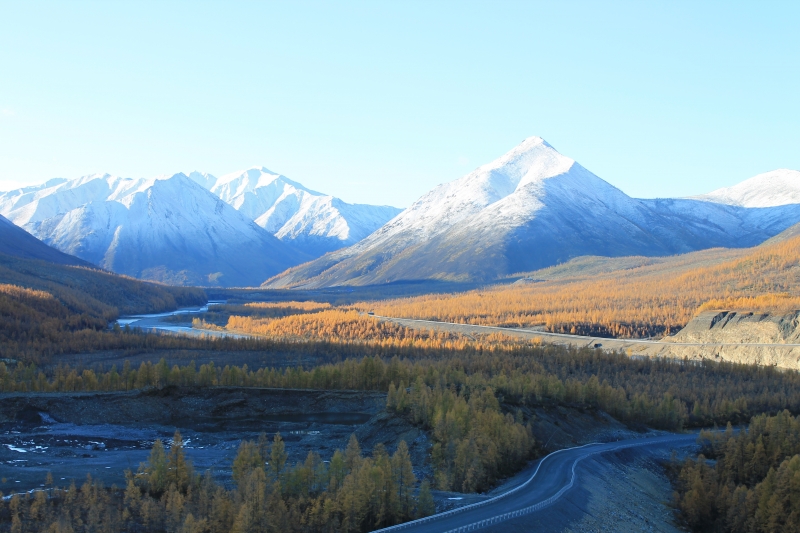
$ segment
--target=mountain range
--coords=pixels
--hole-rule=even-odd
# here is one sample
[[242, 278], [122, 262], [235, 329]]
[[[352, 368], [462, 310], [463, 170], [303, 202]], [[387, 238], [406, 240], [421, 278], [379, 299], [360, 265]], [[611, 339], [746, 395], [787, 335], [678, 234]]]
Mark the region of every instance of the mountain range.
[[283, 243], [184, 174], [146, 179], [128, 179], [106, 174], [97, 174], [70, 181], [60, 180], [3, 194], [0, 198], [0, 211], [16, 224], [55, 248], [116, 273], [178, 285], [213, 285], [242, 286], [255, 284], [309, 257]]
[[737, 186], [694, 198], [645, 200], [633, 199], [559, 152], [540, 137], [531, 137], [498, 159], [457, 180], [438, 186], [381, 228], [358, 243], [289, 270], [267, 281], [264, 287], [277, 288], [380, 284], [405, 280], [490, 281], [560, 263], [581, 255], [621, 256], [630, 255], [661, 256], [714, 247], [742, 247], [756, 245], [800, 221], [800, 172], [784, 170], [757, 176]]
[[193, 172], [188, 176], [281, 240], [314, 257], [358, 242], [402, 211], [394, 207], [347, 203], [337, 198], [308, 189], [299, 183], [262, 167], [228, 174], [217, 179], [212, 175]]
[[394, 207], [351, 204], [313, 190], [260, 166], [218, 177], [200, 172], [134, 180], [101, 173], [72, 180], [54, 179], [42, 185], [0, 193], [0, 214], [52, 247], [106, 269], [139, 278], [184, 285], [253, 286], [263, 282], [267, 288], [314, 288], [343, 285], [364, 285], [423, 280], [462, 282], [487, 282], [565, 262], [577, 256], [665, 256], [714, 247], [747, 247], [759, 244], [800, 221], [800, 172], [782, 169], [759, 175], [734, 186], [691, 198], [667, 199], [634, 199], [623, 193], [538, 137], [530, 137], [504, 155], [461, 178], [434, 188], [402, 212]]
[[56, 179], [39, 186], [29, 187], [0, 194], [0, 213], [49, 245], [101, 267], [121, 274], [178, 285], [253, 286], [289, 267], [358, 241], [397, 214], [399, 210], [392, 207], [350, 204], [312, 190], [261, 167], [231, 174], [218, 178], [197, 172], [145, 179], [129, 179], [107, 174], [96, 174], [73, 180]]

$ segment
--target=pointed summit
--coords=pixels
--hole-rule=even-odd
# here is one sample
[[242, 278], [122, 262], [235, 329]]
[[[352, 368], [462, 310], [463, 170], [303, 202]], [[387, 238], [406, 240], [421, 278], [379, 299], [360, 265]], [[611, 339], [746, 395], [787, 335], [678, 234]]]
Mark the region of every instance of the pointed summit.
[[358, 244], [289, 270], [264, 284], [274, 288], [294, 287], [311, 288], [344, 285], [369, 285], [404, 280], [427, 280], [484, 282], [557, 264], [578, 256], [668, 255], [717, 246], [752, 246], [781, 231], [800, 218], [800, 210], [782, 212], [772, 216], [753, 216], [747, 209], [691, 200], [634, 200], [554, 148], [541, 137], [529, 137], [498, 158], [459, 179], [440, 185], [417, 200], [413, 205]]
[[205, 189], [209, 190], [217, 183], [217, 178], [209, 173], [205, 173], [197, 171], [193, 171], [187, 175], [190, 179], [197, 183]]

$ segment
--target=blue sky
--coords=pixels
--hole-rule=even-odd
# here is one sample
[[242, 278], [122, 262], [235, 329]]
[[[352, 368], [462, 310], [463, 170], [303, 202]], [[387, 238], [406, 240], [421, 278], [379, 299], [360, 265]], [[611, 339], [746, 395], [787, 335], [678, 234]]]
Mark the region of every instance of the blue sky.
[[454, 179], [506, 152], [527, 136], [537, 135], [628, 194], [641, 197], [678, 196], [706, 192], [776, 168], [800, 168], [800, 2], [446, 2], [200, 2], [0, 2], [0, 191], [57, 177], [71, 178], [102, 171], [135, 178], [195, 169], [220, 174], [260, 164], [311, 187], [356, 202], [406, 205], [437, 184]]

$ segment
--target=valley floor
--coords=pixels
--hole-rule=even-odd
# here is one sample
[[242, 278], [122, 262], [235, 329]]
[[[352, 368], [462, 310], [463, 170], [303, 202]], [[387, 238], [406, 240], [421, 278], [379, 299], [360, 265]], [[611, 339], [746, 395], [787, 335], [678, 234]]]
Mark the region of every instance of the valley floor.
[[[384, 410], [386, 394], [355, 391], [318, 391], [222, 387], [207, 389], [168, 389], [114, 393], [0, 394], [0, 462], [3, 472], [1, 490], [6, 494], [39, 489], [49, 471], [59, 486], [68, 486], [73, 479], [80, 486], [87, 473], [108, 485], [124, 486], [124, 469], [135, 470], [140, 462], [145, 461], [155, 438], [168, 442], [177, 427], [183, 434], [187, 456], [199, 471], [210, 470], [218, 481], [230, 486], [230, 467], [241, 439], [256, 439], [259, 433], [280, 431], [285, 439], [290, 462], [301, 461], [311, 449], [326, 457], [345, 447], [350, 434], [355, 433], [365, 451], [380, 442], [392, 450], [401, 439], [408, 442], [417, 477], [430, 476], [432, 472], [427, 460], [430, 444], [426, 434], [400, 417], [391, 415]], [[502, 531], [543, 531], [562, 532], [616, 531], [676, 531], [668, 505], [671, 491], [658, 462], [670, 456], [664, 449], [650, 451], [637, 449], [596, 456], [581, 463], [578, 483], [564, 498], [543, 512], [503, 524]], [[535, 408], [535, 436], [543, 453], [596, 441], [608, 442], [642, 436], [601, 411], [552, 406]], [[486, 499], [521, 484], [530, 476], [533, 465], [485, 495], [434, 491], [438, 512]]]
[[758, 342], [741, 342], [738, 338], [727, 341], [724, 335], [706, 335], [706, 339], [686, 342], [676, 341], [669, 337], [663, 339], [626, 339], [597, 337], [552, 333], [532, 328], [511, 328], [388, 317], [378, 317], [382, 319], [413, 329], [429, 329], [460, 334], [468, 336], [495, 333], [501, 333], [506, 336], [557, 345], [579, 348], [599, 348], [612, 351], [621, 351], [633, 356], [648, 357], [687, 358], [691, 360], [711, 359], [720, 362], [724, 361], [749, 364], [759, 364], [800, 370], [800, 344], [792, 343]]

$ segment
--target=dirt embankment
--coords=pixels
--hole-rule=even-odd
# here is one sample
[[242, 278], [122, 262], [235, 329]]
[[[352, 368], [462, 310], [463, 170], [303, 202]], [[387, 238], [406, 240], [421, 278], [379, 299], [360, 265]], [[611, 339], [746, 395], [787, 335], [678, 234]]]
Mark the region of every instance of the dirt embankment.
[[81, 425], [94, 424], [109, 424], [128, 425], [145, 423], [208, 431], [225, 431], [237, 427], [256, 429], [266, 421], [276, 422], [289, 421], [279, 418], [295, 416], [300, 421], [304, 416], [338, 414], [361, 414], [368, 418], [382, 409], [385, 401], [385, 394], [357, 391], [320, 391], [223, 387], [199, 389], [193, 388], [168, 387], [163, 389], [154, 389], [121, 393], [25, 393], [0, 395], [0, 422], [24, 421], [34, 414], [45, 413], [57, 421]]
[[691, 342], [712, 343], [716, 342], [762, 344], [800, 344], [800, 311], [778, 316], [767, 313], [761, 313], [725, 311], [708, 311], [700, 314], [670, 340], [677, 342]]
[[[701, 313], [674, 336], [664, 339], [666, 345], [660, 354], [693, 359], [703, 359], [775, 366], [791, 369], [800, 369], [800, 346], [791, 346], [800, 344], [800, 311], [777, 316], [765, 313], [747, 313], [728, 311], [711, 311]], [[693, 344], [688, 346], [680, 344]]]
[[199, 472], [209, 470], [223, 483], [230, 482], [230, 466], [242, 439], [254, 440], [264, 431], [270, 440], [277, 431], [283, 436], [291, 464], [303, 460], [312, 449], [328, 461], [335, 450], [344, 448], [354, 432], [366, 454], [380, 441], [392, 453], [401, 439], [407, 441], [418, 476], [425, 473], [430, 444], [426, 434], [402, 418], [388, 416], [384, 408], [387, 395], [382, 393], [358, 391], [328, 391], [238, 388], [232, 387], [200, 389], [171, 387], [166, 389], [115, 393], [54, 393], [0, 394], [0, 491], [7, 493], [39, 487], [49, 471], [62, 486], [74, 479], [80, 483], [87, 473], [109, 484], [124, 484], [123, 471], [145, 460], [154, 441], [159, 438], [168, 443], [175, 430], [179, 429], [185, 438], [187, 455]]
[[720, 311], [700, 314], [676, 335], [659, 340], [616, 339], [547, 333], [530, 328], [522, 329], [443, 323], [407, 319], [381, 318], [411, 328], [452, 332], [469, 336], [488, 333], [500, 333], [512, 337], [563, 346], [598, 348], [609, 351], [622, 351], [632, 356], [647, 357], [661, 357], [696, 360], [708, 359], [722, 361], [773, 366], [790, 369], [800, 369], [800, 345], [800, 328], [798, 324], [799, 312], [778, 316]]

